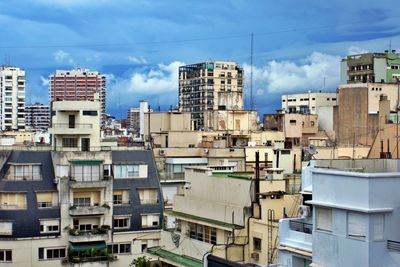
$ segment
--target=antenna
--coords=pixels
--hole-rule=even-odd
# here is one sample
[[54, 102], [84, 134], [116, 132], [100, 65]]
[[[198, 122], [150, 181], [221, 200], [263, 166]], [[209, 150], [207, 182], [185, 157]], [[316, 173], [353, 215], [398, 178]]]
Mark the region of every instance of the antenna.
[[391, 48], [391, 40], [389, 40], [389, 51], [390, 53], [392, 49]]
[[253, 110], [253, 42], [254, 36], [253, 38], [253, 33], [251, 33], [251, 49], [250, 66], [250, 110]]

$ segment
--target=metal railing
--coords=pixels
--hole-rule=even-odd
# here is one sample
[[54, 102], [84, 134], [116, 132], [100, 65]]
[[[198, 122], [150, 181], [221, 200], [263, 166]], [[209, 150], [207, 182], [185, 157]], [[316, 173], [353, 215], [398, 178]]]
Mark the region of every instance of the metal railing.
[[92, 128], [93, 126], [92, 124], [88, 123], [77, 123], [73, 124], [65, 123], [53, 123], [51, 126], [51, 128], [68, 128], [73, 129], [77, 128], [79, 129], [86, 128]]
[[391, 250], [398, 251], [400, 251], [400, 243], [399, 241], [387, 240], [387, 248]]
[[289, 223], [289, 228], [294, 231], [302, 232], [308, 234], [312, 234], [312, 230], [313, 226], [314, 225], [306, 223], [292, 220]]

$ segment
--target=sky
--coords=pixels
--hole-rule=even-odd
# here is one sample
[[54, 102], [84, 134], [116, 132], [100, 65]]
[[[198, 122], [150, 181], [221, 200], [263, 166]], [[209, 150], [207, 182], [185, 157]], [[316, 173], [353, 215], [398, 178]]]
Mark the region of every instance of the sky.
[[281, 94], [311, 91], [335, 91], [340, 81], [340, 60], [347, 55], [368, 52], [382, 52], [390, 48], [400, 50], [400, 6], [397, 0], [362, 0], [342, 1], [282, 0], [278, 1], [266, 0], [211, 0], [205, 1], [183, 0], [134, 0], [38, 0], [26, 1], [17, 0], [13, 1], [0, 1], [0, 64], [8, 64], [26, 69], [26, 98], [27, 104], [37, 102], [48, 103], [48, 76], [58, 69], [87, 68], [98, 71], [107, 76], [107, 112], [119, 118], [124, 118], [129, 107], [137, 107], [141, 99], [147, 99], [153, 109], [167, 110], [171, 105], [176, 107], [178, 100], [178, 66], [212, 60], [237, 61], [245, 70], [246, 107], [248, 107], [250, 90], [251, 34], [253, 34], [253, 95], [255, 106], [259, 114], [271, 113], [280, 108]]

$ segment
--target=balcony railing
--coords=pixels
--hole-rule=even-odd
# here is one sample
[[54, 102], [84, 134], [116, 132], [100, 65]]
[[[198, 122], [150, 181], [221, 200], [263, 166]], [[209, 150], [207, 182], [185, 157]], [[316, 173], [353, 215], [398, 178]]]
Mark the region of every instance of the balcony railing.
[[312, 234], [312, 230], [313, 226], [314, 225], [306, 223], [292, 220], [289, 223], [290, 230], [291, 230], [308, 234]]
[[102, 215], [106, 213], [110, 208], [111, 207], [107, 204], [103, 204], [102, 206], [81, 206], [71, 205], [69, 209], [69, 214], [72, 216], [76, 216], [95, 215]]
[[89, 123], [76, 123], [72, 124], [66, 123], [53, 123], [51, 126], [51, 128], [65, 128], [76, 129], [74, 128], [83, 129], [89, 129], [93, 127], [93, 125]]

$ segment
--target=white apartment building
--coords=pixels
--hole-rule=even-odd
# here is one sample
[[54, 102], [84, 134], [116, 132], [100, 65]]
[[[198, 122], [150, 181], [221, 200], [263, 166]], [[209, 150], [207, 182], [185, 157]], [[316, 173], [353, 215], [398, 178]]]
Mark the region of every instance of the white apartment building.
[[25, 71], [20, 69], [21, 68], [13, 67], [2, 66], [0, 69], [0, 95], [1, 99], [0, 104], [0, 128], [2, 131], [7, 130], [25, 130]]
[[280, 251], [279, 260], [280, 266], [294, 267], [313, 266], [339, 267], [354, 266], [400, 266], [400, 232], [398, 228], [400, 199], [397, 192], [400, 185], [400, 175], [398, 160], [376, 159], [378, 160], [339, 160], [313, 161], [310, 166], [303, 169], [302, 180], [303, 205], [301, 209], [301, 218], [280, 220]]
[[319, 129], [329, 132], [332, 132], [334, 127], [333, 123], [334, 111], [333, 107], [338, 105], [338, 93], [316, 92], [310, 92], [305, 93], [285, 95], [282, 95], [282, 103], [281, 108], [284, 113], [297, 113], [318, 115], [318, 121]]
[[330, 106], [334, 106], [338, 104], [337, 93], [314, 92], [308, 91], [310, 92], [297, 94], [282, 95], [282, 106], [281, 104], [282, 110], [286, 113], [300, 113], [313, 114], [317, 114], [317, 109], [320, 107]]
[[26, 128], [29, 129], [46, 131], [50, 125], [50, 106], [39, 103], [34, 103], [36, 104], [27, 105], [25, 109], [26, 111]]

